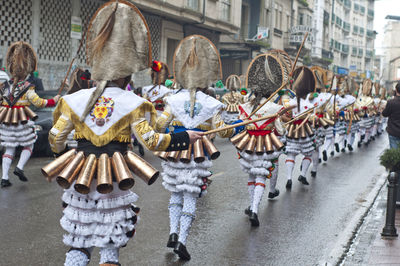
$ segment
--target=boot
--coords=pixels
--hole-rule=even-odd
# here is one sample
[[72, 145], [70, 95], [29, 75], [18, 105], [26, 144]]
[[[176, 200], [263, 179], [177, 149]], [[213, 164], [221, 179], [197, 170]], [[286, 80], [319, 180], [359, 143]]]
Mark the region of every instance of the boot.
[[280, 194], [280, 191], [277, 189], [275, 189], [275, 192], [269, 192], [268, 197], [270, 199], [272, 199], [276, 197]]
[[245, 209], [244, 213], [249, 216], [250, 216], [251, 212], [250, 205], [249, 207]]
[[340, 152], [339, 145], [340, 144], [336, 143], [334, 144], [336, 152]]
[[349, 143], [348, 146], [349, 151], [353, 151], [353, 148]]
[[301, 175], [300, 175], [298, 179], [298, 181], [305, 185], [309, 185], [308, 181], [307, 181], [306, 177], [305, 177]]
[[289, 190], [291, 190], [292, 186], [292, 180], [288, 180], [286, 185], [286, 189]]
[[3, 179], [1, 181], [1, 186], [0, 184], [1, 188], [3, 188], [8, 187], [12, 185], [12, 184], [9, 180]]
[[256, 227], [260, 226], [259, 225], [259, 222], [258, 217], [256, 213], [252, 212], [250, 215], [249, 219], [251, 223], [251, 226]]
[[328, 157], [327, 156], [327, 152], [325, 149], [322, 154], [323, 154], [323, 161], [327, 161]]
[[190, 260], [191, 258], [191, 257], [187, 250], [185, 245], [180, 242], [177, 242], [177, 244], [174, 249], [174, 253], [176, 253], [179, 257], [180, 259], [185, 260]]
[[311, 171], [311, 177], [315, 178], [317, 176], [317, 172], [315, 171]]
[[167, 247], [172, 248], [173, 248], [177, 245], [178, 239], [178, 235], [175, 233], [171, 233], [173, 234], [170, 234], [167, 244]]
[[24, 174], [24, 171], [20, 169], [17, 167], [16, 167], [13, 173], [17, 176], [19, 177], [20, 181], [25, 182], [29, 181], [28, 180]]

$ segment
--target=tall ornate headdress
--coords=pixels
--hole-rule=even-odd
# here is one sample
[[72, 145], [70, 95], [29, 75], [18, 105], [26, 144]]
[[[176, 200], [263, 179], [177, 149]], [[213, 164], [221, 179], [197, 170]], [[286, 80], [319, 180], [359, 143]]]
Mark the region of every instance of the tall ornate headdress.
[[371, 80], [369, 79], [365, 79], [362, 84], [362, 94], [365, 96], [371, 96], [371, 93], [373, 84]]
[[9, 48], [6, 55], [6, 66], [13, 79], [20, 80], [24, 79], [30, 74], [36, 70], [37, 66], [37, 57], [35, 52], [31, 45], [23, 41], [19, 41], [12, 44]]
[[240, 89], [241, 87], [241, 81], [239, 76], [235, 75], [230, 75], [226, 80], [226, 88], [231, 91], [236, 91]]
[[207, 38], [201, 35], [192, 35], [183, 39], [178, 45], [175, 51], [173, 63], [173, 69], [175, 80], [184, 88], [190, 90], [190, 116], [194, 117], [194, 111], [196, 92], [197, 88], [207, 88], [214, 82], [222, 78], [222, 72], [220, 56], [218, 51], [214, 44]]
[[303, 66], [296, 68], [293, 74], [293, 79], [294, 81], [292, 87], [296, 94], [298, 106], [298, 110], [300, 110], [300, 100], [301, 98], [306, 99], [306, 98], [309, 93], [313, 93], [315, 91], [316, 83], [315, 77], [313, 72], [307, 67]]
[[90, 21], [87, 35], [86, 46], [87, 62], [92, 68], [92, 79], [97, 81], [97, 86], [90, 99], [80, 120], [83, 121], [105, 89], [108, 81], [116, 80], [130, 76], [135, 73], [150, 67], [152, 62], [151, 57], [151, 42], [149, 29], [145, 19], [136, 6], [130, 2], [123, 0], [113, 0], [106, 3], [99, 8]]

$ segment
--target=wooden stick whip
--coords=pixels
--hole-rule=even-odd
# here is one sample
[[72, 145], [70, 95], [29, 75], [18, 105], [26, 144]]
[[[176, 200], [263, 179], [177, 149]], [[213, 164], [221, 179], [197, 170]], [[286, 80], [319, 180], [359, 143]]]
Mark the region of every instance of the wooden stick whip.
[[[80, 43], [77, 51], [74, 57], [73, 57], [69, 66], [65, 77], [57, 94], [60, 95], [64, 88], [66, 83], [66, 81], [68, 77], [73, 64], [76, 58], [77, 58], [80, 51], [83, 45], [83, 42], [85, 38], [89, 27], [88, 26], [84, 33], [80, 41]], [[88, 23], [86, 25], [90, 26], [88, 24]]]
[[304, 36], [303, 40], [301, 44], [301, 46], [300, 46], [295, 59], [294, 63], [292, 67], [292, 72], [291, 70], [290, 76], [292, 76], [295, 69], [295, 67], [296, 65], [301, 51], [308, 36], [308, 31], [307, 31]]

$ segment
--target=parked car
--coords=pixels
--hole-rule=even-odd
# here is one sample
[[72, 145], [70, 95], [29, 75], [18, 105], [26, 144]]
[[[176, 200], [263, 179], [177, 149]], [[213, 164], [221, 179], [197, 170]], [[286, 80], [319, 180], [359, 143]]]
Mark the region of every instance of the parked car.
[[[36, 108], [35, 106], [31, 105], [31, 109], [38, 115], [38, 119], [35, 122], [38, 131], [37, 132], [38, 137], [34, 147], [32, 156], [37, 157], [46, 157], [54, 155], [50, 147], [48, 140], [48, 136], [49, 132], [52, 127], [53, 123], [53, 112], [55, 107]], [[58, 91], [56, 90], [46, 90], [44, 91], [37, 91], [37, 94], [42, 98], [48, 99], [53, 97], [57, 95]]]

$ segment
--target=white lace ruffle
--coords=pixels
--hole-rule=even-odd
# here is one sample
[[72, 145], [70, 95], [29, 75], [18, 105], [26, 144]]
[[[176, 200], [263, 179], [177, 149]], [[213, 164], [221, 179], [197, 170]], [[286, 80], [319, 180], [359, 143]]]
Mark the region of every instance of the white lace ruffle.
[[183, 191], [195, 193], [200, 193], [201, 189], [200, 187], [204, 184], [202, 178], [211, 176], [211, 172], [207, 169], [212, 166], [212, 162], [206, 159], [203, 163], [195, 163], [192, 158], [191, 162], [186, 164], [181, 162], [163, 162], [162, 165], [163, 171], [161, 175], [163, 179], [163, 186], [168, 190], [172, 192], [183, 192]]
[[316, 149], [315, 148], [314, 142], [312, 138], [306, 137], [308, 138], [302, 139], [295, 139], [289, 138], [287, 139], [286, 148], [286, 153], [289, 154], [302, 154], [306, 156], [311, 156], [312, 152]]
[[129, 237], [123, 234], [119, 235], [115, 235], [104, 237], [100, 237], [95, 235], [87, 236], [83, 236], [70, 234], [66, 234], [63, 238], [64, 245], [80, 248], [88, 248], [92, 247], [109, 248], [118, 248], [122, 247], [126, 245], [130, 239]]
[[37, 137], [36, 132], [33, 127], [34, 125], [33, 121], [28, 121], [28, 123], [24, 125], [20, 124], [16, 125], [17, 126], [12, 125], [8, 125], [0, 124], [0, 137], [1, 145], [6, 147], [28, 146], [35, 143]]

